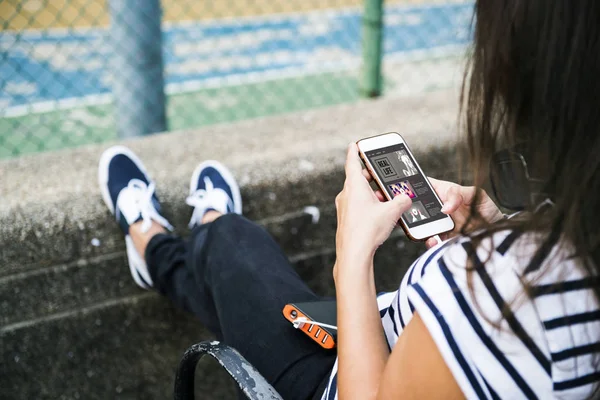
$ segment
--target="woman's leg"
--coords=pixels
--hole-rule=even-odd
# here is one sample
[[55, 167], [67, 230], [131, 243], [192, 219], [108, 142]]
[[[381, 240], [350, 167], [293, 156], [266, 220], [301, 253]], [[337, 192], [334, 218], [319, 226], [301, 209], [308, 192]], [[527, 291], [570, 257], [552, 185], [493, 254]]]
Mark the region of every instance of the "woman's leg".
[[309, 399], [329, 373], [335, 360], [335, 352], [324, 350], [294, 328], [282, 315], [282, 310], [286, 303], [319, 300], [296, 273], [279, 247], [263, 228], [236, 214], [227, 214], [210, 223], [196, 226], [188, 242], [170, 235], [159, 234], [153, 237], [146, 250], [146, 260], [156, 288], [182, 308], [194, 313], [225, 343], [235, 348], [258, 369], [285, 399]]
[[[192, 272], [186, 265], [190, 242], [175, 235], [163, 233], [153, 236], [145, 250], [145, 258], [148, 264], [150, 274], [154, 283], [154, 287], [157, 291], [171, 300], [177, 307], [194, 314], [200, 318], [204, 325], [222, 341], [222, 335], [216, 311], [210, 295], [204, 288], [199, 288]], [[203, 231], [198, 232], [201, 236]]]
[[286, 303], [317, 299], [293, 270], [279, 248], [263, 229], [236, 215], [224, 215], [208, 225], [207, 218], [229, 213], [241, 213], [241, 198], [237, 184], [231, 173], [222, 165], [214, 161], [202, 162], [194, 171], [190, 184], [190, 195], [185, 202], [195, 208], [189, 225], [196, 226], [188, 243], [165, 232], [172, 227], [161, 214], [155, 186], [138, 157], [130, 150], [121, 146], [116, 146], [104, 151], [99, 163], [99, 182], [103, 199], [124, 233], [130, 270], [133, 278], [138, 285], [146, 289], [156, 288], [174, 301], [177, 305], [198, 315], [204, 324], [227, 343], [237, 348], [276, 388], [287, 399], [307, 399], [328, 374], [335, 359], [335, 354], [322, 349], [296, 330], [283, 318], [281, 311]]

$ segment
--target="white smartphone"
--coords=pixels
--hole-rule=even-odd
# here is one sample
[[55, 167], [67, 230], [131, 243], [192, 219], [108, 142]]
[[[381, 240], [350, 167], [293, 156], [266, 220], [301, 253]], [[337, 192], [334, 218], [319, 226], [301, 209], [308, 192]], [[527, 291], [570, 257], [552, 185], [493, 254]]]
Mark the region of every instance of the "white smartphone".
[[401, 216], [400, 225], [411, 240], [420, 241], [428, 238], [454, 229], [454, 223], [451, 217], [441, 212], [442, 203], [403, 139], [398, 133], [387, 133], [381, 135], [363, 139], [357, 142], [361, 158], [374, 180], [385, 196], [389, 200], [400, 194], [407, 194], [412, 200], [412, 207]]

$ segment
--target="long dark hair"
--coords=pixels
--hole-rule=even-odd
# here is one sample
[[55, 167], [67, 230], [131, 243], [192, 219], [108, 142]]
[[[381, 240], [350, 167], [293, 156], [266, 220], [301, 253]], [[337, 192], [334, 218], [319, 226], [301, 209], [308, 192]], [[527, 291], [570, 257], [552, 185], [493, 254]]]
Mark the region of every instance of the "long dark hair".
[[[594, 277], [600, 273], [600, 81], [600, 2], [592, 0], [477, 0], [475, 6], [473, 47], [463, 85], [461, 100], [467, 147], [476, 186], [483, 186], [488, 176], [490, 159], [500, 149], [516, 145], [524, 146], [530, 175], [543, 180], [543, 190], [555, 205], [544, 213], [526, 213], [523, 217], [488, 226], [482, 237], [500, 229], [514, 229], [547, 233], [540, 247], [548, 248], [560, 239], [570, 245], [576, 257], [582, 260], [581, 267]], [[471, 221], [482, 223], [474, 202], [471, 211]], [[597, 285], [595, 292], [600, 301], [600, 289]], [[529, 212], [537, 205], [531, 203]]]
[[[489, 175], [490, 159], [501, 149], [520, 145], [526, 157], [529, 174], [542, 182], [542, 191], [555, 205], [536, 213], [537, 204], [533, 201], [518, 218], [487, 225], [475, 208], [482, 193], [476, 194], [466, 226], [483, 226], [484, 230], [474, 234], [463, 228], [463, 234], [471, 236], [475, 248], [497, 231], [507, 229], [518, 232], [536, 232], [528, 237], [537, 242], [537, 252], [532, 259], [545, 259], [556, 245], [568, 249], [566, 257], [576, 259], [578, 267], [587, 275], [597, 278], [600, 274], [600, 78], [600, 0], [475, 0], [474, 40], [461, 94], [461, 114], [475, 187], [483, 187]], [[523, 280], [525, 290], [521, 299], [507, 299], [510, 308], [517, 302], [526, 300], [536, 282]], [[540, 271], [542, 276], [565, 259], [553, 259]], [[597, 303], [600, 303], [600, 286], [597, 279], [593, 289]], [[476, 255], [471, 254], [469, 265], [470, 272], [477, 264]], [[596, 398], [600, 391], [600, 385], [596, 383], [590, 398]], [[594, 370], [600, 370], [600, 357], [594, 356]], [[473, 273], [468, 273], [469, 285], [473, 294]], [[597, 341], [600, 337], [597, 332], [589, 332]], [[501, 321], [489, 321], [499, 328]]]

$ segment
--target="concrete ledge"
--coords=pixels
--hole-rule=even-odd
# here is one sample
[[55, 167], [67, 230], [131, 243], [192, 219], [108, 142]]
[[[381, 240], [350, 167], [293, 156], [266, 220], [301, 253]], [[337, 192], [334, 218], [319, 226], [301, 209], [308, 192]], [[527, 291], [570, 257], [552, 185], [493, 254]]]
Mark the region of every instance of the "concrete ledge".
[[[185, 347], [210, 336], [193, 317], [172, 311], [163, 298], [140, 291], [132, 282], [125, 264], [123, 237], [103, 204], [97, 186], [96, 167], [103, 145], [0, 162], [0, 397], [45, 398], [163, 398], [171, 396], [173, 370]], [[191, 211], [184, 203], [190, 174], [200, 161], [210, 158], [225, 162], [234, 172], [242, 186], [245, 215], [263, 224], [283, 247], [294, 265], [315, 291], [323, 295], [332, 295], [331, 268], [334, 258], [335, 211], [332, 200], [342, 187], [345, 147], [351, 140], [388, 131], [398, 131], [405, 136], [427, 173], [434, 176], [456, 178], [455, 132], [458, 97], [455, 92], [437, 92], [411, 98], [389, 98], [190, 131], [154, 136], [124, 143], [138, 153], [156, 180], [166, 216], [178, 227], [185, 227]], [[409, 263], [423, 250], [422, 245], [407, 243], [399, 233], [376, 255], [378, 288], [393, 290]], [[209, 368], [203, 370], [205, 385], [199, 390], [208, 398], [231, 398], [224, 379]], [[303, 209], [307, 206], [317, 206], [321, 217], [317, 225]]]
[[[457, 103], [455, 92], [438, 92], [417, 97], [368, 101], [326, 109], [183, 132], [155, 136], [125, 143], [139, 154], [158, 183], [158, 192], [166, 207], [166, 212], [176, 225], [183, 226], [189, 211], [183, 204], [190, 175], [197, 163], [206, 159], [219, 159], [233, 170], [242, 185], [245, 199], [244, 213], [253, 219], [282, 214], [296, 198], [303, 198], [306, 204], [328, 202], [341, 186], [340, 168], [343, 164], [345, 147], [351, 140], [388, 131], [400, 131], [417, 153], [429, 153], [434, 149], [446, 148], [455, 138]], [[97, 180], [97, 163], [100, 153], [106, 146], [92, 146], [80, 149], [26, 157], [0, 162], [0, 241], [4, 246], [0, 261], [0, 276], [122, 249], [121, 241], [98, 193]], [[101, 246], [97, 248], [91, 245], [92, 238], [100, 238]], [[435, 161], [429, 156], [426, 161]]]

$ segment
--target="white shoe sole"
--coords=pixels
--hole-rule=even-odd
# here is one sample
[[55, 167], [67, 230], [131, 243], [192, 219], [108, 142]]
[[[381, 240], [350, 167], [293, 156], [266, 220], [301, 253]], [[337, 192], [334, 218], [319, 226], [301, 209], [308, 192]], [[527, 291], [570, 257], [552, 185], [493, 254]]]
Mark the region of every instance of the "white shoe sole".
[[189, 194], [192, 195], [196, 190], [199, 177], [204, 168], [211, 167], [215, 169], [220, 173], [224, 180], [229, 186], [233, 196], [234, 209], [234, 213], [242, 215], [242, 200], [239, 187], [235, 179], [229, 169], [217, 161], [212, 160], [208, 160], [199, 164], [193, 172], [190, 182], [190, 190]]
[[[150, 276], [148, 270], [147, 265], [144, 260], [137, 251], [133, 242], [130, 235], [126, 235], [125, 238], [126, 246], [126, 250], [130, 272], [133, 278], [137, 285], [144, 289], [150, 289], [154, 288], [148, 284], [153, 285], [153, 281]], [[140, 276], [142, 276], [144, 280], [140, 279]]]

